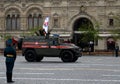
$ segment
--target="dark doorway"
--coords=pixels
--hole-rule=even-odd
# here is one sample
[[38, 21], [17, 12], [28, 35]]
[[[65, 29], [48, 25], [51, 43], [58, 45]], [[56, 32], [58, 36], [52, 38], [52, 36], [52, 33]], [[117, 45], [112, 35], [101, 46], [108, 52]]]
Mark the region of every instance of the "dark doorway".
[[[90, 29], [92, 30], [94, 30], [94, 28], [92, 22], [88, 19], [87, 18], [80, 18], [78, 19], [74, 23], [73, 29], [75, 31], [73, 35], [73, 43], [75, 43], [77, 46], [81, 47], [84, 51], [88, 51], [90, 46], [89, 44], [90, 41], [93, 41], [94, 42], [94, 40], [89, 38], [89, 35], [84, 33], [76, 33], [76, 31], [83, 31], [83, 30], [86, 30], [86, 31]], [[95, 46], [93, 45], [93, 47]], [[94, 48], [91, 48], [94, 49]], [[83, 39], [85, 39], [83, 40]], [[92, 51], [93, 51], [93, 50]]]
[[114, 50], [115, 48], [115, 40], [111, 37], [107, 39], [107, 50]]

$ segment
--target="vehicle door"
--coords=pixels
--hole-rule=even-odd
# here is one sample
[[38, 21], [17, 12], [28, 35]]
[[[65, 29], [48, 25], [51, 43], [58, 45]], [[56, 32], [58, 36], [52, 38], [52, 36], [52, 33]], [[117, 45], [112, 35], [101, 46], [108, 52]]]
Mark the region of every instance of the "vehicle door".
[[49, 42], [49, 47], [50, 49], [48, 51], [49, 55], [50, 55], [54, 56], [59, 55], [60, 51], [60, 50], [58, 46], [59, 45], [57, 40], [50, 39]]

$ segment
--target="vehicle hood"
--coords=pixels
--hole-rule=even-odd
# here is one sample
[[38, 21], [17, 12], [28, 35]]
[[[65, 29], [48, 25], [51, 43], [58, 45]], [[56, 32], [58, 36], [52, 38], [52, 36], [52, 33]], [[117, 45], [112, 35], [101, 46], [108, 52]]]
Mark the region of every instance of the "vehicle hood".
[[79, 47], [72, 43], [63, 43], [59, 45], [64, 46], [65, 46], [69, 48], [79, 48]]

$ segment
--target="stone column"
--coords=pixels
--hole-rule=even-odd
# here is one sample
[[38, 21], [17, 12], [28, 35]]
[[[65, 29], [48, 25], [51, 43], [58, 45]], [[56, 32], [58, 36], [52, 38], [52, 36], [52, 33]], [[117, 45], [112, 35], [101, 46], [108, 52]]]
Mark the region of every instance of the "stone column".
[[22, 31], [27, 30], [28, 26], [27, 28], [27, 18], [24, 16], [22, 16], [21, 19], [20, 23], [21, 21], [21, 30], [24, 30]]
[[3, 31], [5, 30], [5, 25], [6, 25], [4, 17], [0, 17], [0, 30], [4, 30]]

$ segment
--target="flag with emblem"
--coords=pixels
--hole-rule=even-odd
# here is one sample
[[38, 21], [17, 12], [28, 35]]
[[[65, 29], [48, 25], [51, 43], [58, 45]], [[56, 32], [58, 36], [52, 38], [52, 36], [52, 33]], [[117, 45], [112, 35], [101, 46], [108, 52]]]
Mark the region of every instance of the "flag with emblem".
[[43, 25], [43, 29], [44, 29], [46, 33], [48, 33], [48, 29], [49, 17], [46, 17], [44, 22]]

